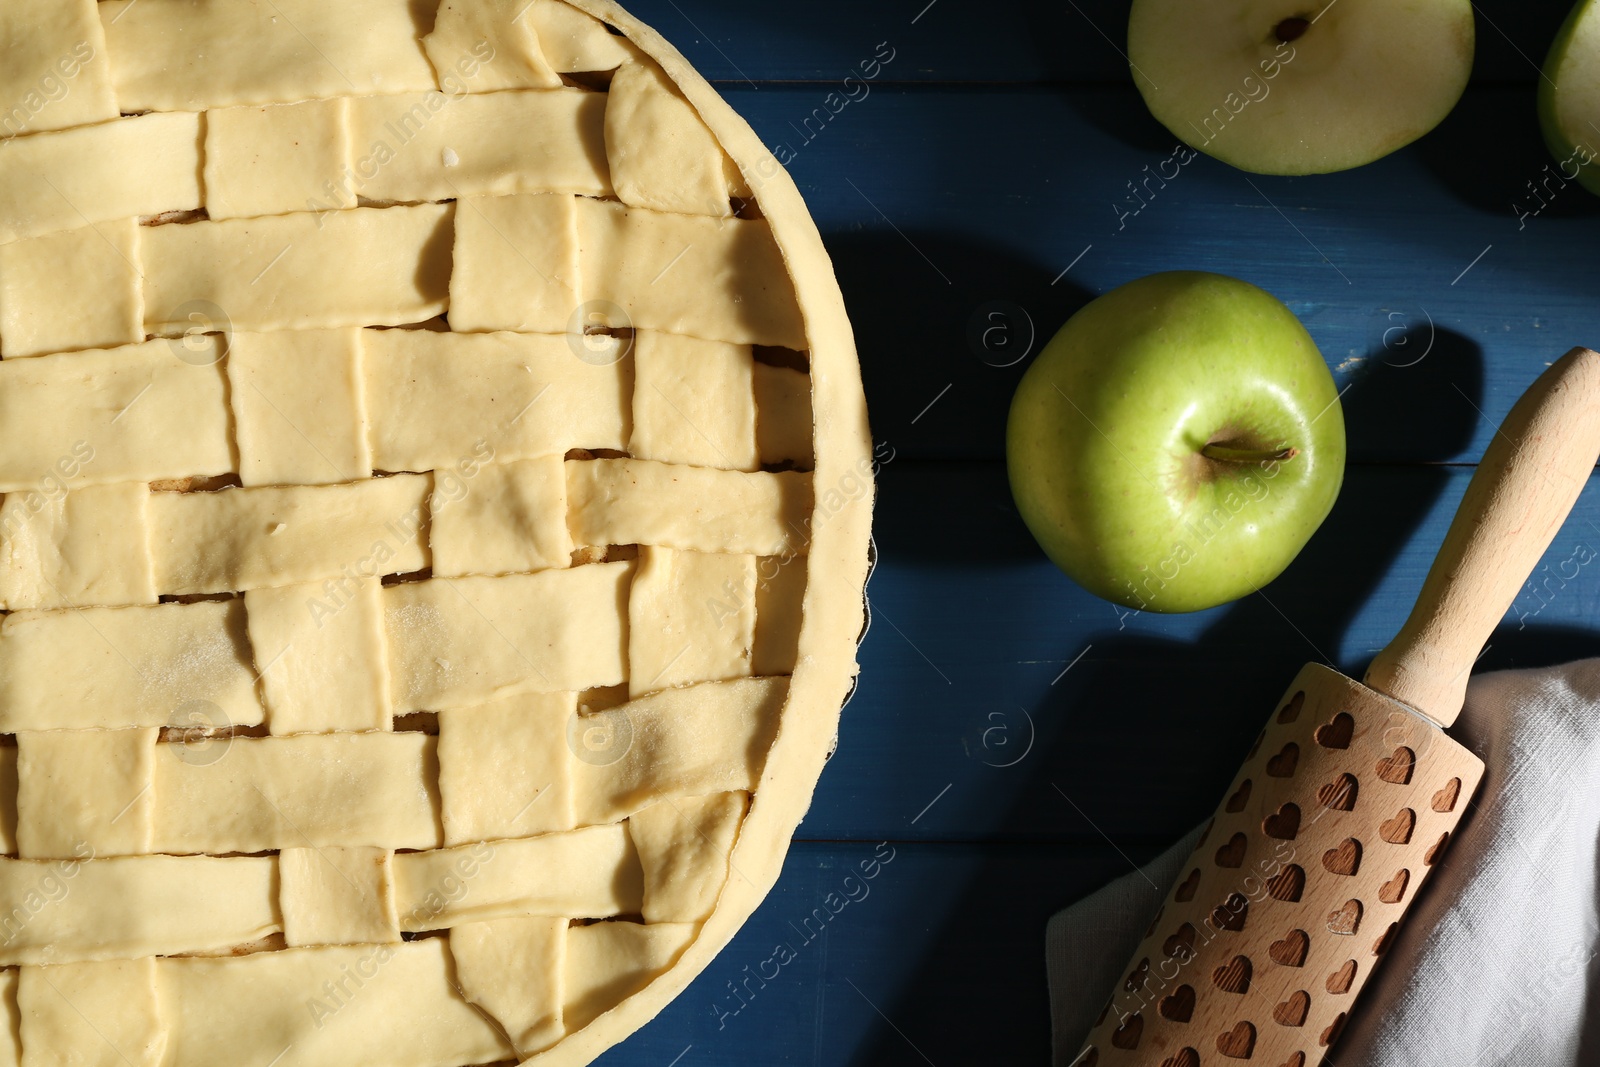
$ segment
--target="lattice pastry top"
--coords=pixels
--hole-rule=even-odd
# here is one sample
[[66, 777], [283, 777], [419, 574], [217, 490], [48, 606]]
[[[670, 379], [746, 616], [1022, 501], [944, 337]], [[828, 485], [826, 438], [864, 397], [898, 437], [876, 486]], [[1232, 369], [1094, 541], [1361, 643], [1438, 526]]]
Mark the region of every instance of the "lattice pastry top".
[[711, 960], [772, 886], [834, 736], [861, 625], [873, 472], [850, 327], [820, 239], [791, 181], [752, 133], [662, 38], [604, 0], [0, 0], [0, 759], [0, 1065], [438, 1067], [504, 1062], [585, 1063], [653, 1016]]

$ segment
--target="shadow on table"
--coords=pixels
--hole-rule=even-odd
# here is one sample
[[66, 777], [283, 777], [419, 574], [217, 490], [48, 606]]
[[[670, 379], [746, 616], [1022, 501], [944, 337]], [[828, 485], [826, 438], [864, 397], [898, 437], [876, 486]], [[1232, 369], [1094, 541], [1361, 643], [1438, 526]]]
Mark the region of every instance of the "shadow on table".
[[[1269, 668], [1337, 656], [1348, 627], [1384, 584], [1399, 553], [1431, 515], [1452, 476], [1447, 467], [1374, 465], [1352, 468], [1330, 518], [1290, 568], [1263, 592], [1232, 604], [1192, 643], [1113, 629], [1090, 637], [1094, 652], [1031, 712], [1040, 729], [1033, 753], [1015, 772], [1029, 776], [993, 829], [994, 838], [1100, 839], [1098, 827], [1131, 805], [1150, 809], [1132, 822], [1165, 828], [1162, 836], [1104, 844], [1111, 864], [1142, 862], [1209, 814], [1295, 667]], [[1043, 925], [1053, 911], [1071, 902], [1038, 885], [1019, 884], [997, 863], [987, 864], [960, 897], [910, 984], [884, 1012], [922, 1051], [887, 1026], [851, 1062], [862, 1065], [935, 1064], [1049, 1061], [1049, 1016], [1043, 962]], [[1395, 366], [1375, 352], [1369, 371], [1344, 398], [1350, 436], [1378, 435], [1393, 421], [1427, 411], [1436, 425], [1439, 455], [1451, 455], [1471, 441], [1483, 390], [1483, 360], [1476, 344], [1442, 330], [1430, 359], [1411, 367]], [[894, 499], [896, 471], [885, 471], [885, 497], [895, 505], [879, 510], [878, 539], [882, 553], [969, 562], [975, 546], [1016, 559], [1038, 554], [1014, 513], [997, 515], [999, 502], [1009, 500], [1001, 464], [988, 464], [992, 484], [962, 478], [969, 499]], [[1031, 954], [1019, 958], [1016, 931], [1026, 929]], [[1441, 403], [1458, 388], [1472, 403]], [[1524, 654], [1530, 642], [1519, 636], [1509, 642]], [[1577, 641], [1564, 643], [1557, 656], [1577, 651]], [[1144, 794], [1161, 782], [1159, 804]], [[1358, 672], [1365, 663], [1334, 664]], [[1063, 648], [1063, 663], [1081, 650]]]
[[[995, 246], [955, 236], [915, 231], [833, 233], [826, 238], [855, 333], [875, 438], [922, 457], [1001, 453], [1010, 400], [1029, 358], [1045, 344], [1056, 329], [1091, 298], [1091, 294], [1042, 265]], [[983, 428], [976, 439], [971, 428]]]
[[1516, 232], [1538, 219], [1590, 217], [1600, 214], [1600, 200], [1566, 175], [1574, 175], [1581, 158], [1564, 161], [1552, 156], [1543, 141], [1536, 113], [1536, 87], [1529, 85], [1473, 92], [1435, 130], [1416, 143], [1417, 154], [1437, 179], [1462, 201], [1484, 212], [1522, 219]]

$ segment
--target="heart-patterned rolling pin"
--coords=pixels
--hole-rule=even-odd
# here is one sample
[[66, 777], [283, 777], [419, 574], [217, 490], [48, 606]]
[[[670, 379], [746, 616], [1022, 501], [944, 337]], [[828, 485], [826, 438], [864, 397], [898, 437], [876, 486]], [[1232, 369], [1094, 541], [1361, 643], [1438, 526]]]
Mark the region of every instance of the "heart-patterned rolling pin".
[[1372, 662], [1363, 685], [1317, 663], [1302, 669], [1279, 704], [1129, 963], [1075, 1066], [1184, 1067], [1252, 1061], [1271, 1067], [1315, 1067], [1340, 1034], [1359, 993], [1392, 942], [1405, 913], [1456, 828], [1483, 774], [1482, 761], [1443, 732], [1459, 715], [1473, 661], [1572, 508], [1600, 453], [1600, 354], [1579, 347], [1548, 369], [1513, 407], [1474, 475], [1410, 617], [1392, 643]]

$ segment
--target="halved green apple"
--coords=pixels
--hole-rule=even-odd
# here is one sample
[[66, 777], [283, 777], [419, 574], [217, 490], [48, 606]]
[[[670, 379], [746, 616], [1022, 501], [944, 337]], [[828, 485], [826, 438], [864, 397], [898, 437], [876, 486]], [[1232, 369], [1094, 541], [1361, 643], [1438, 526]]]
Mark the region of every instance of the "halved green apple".
[[1127, 48], [1135, 79], [1153, 115], [1185, 143], [1246, 171], [1292, 175], [1344, 170], [1376, 160], [1426, 134], [1448, 114], [1467, 85], [1474, 53], [1475, 31], [1471, 0], [1133, 0]]

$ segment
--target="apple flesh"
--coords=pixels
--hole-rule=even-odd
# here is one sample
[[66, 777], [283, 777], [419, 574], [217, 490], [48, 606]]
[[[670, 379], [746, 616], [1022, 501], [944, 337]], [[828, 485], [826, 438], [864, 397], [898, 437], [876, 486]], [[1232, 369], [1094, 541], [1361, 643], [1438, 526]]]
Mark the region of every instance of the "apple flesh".
[[1283, 571], [1329, 514], [1342, 483], [1346, 447], [1342, 412], [1329, 369], [1302, 325], [1282, 302], [1247, 282], [1206, 272], [1167, 272], [1136, 280], [1096, 299], [1071, 318], [1028, 369], [1014, 396], [1007, 429], [1008, 474], [1019, 511], [1046, 554], [1074, 580], [1101, 597], [1141, 610], [1183, 612], [1213, 607], [1257, 590]]
[[1547, 56], [1539, 86], [1538, 107], [1541, 129], [1547, 146], [1561, 166], [1562, 177], [1569, 180], [1575, 176], [1590, 191], [1600, 194], [1600, 105], [1600, 4], [1593, 0], [1581, 0], [1573, 8], [1556, 37]]
[[1133, 0], [1127, 48], [1134, 77], [1151, 113], [1185, 143], [1245, 171], [1289, 175], [1331, 172], [1359, 166], [1389, 154], [1433, 129], [1451, 110], [1466, 87], [1473, 60], [1475, 35], [1471, 0]]

